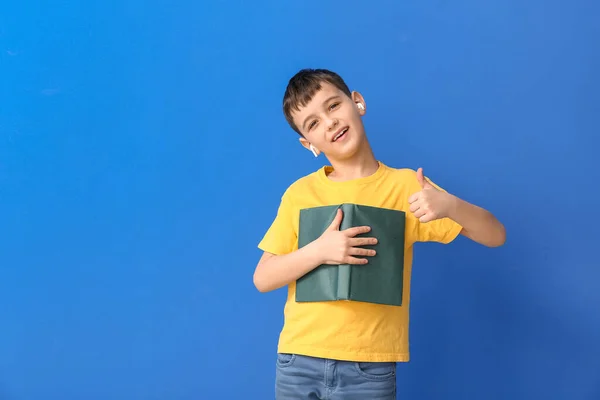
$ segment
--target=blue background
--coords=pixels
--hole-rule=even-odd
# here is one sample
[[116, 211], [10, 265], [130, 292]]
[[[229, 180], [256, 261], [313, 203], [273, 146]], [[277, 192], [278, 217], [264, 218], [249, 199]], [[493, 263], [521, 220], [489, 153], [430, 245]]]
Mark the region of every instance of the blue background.
[[598, 185], [600, 178], [598, 129], [600, 120], [600, 5], [592, 1], [327, 2], [82, 2], [4, 1], [0, 9], [0, 400], [272, 399], [276, 344], [281, 323], [285, 289], [261, 295], [252, 285], [252, 274], [260, 254], [256, 246], [275, 214], [281, 194], [292, 181], [324, 164], [302, 148], [281, 114], [281, 99], [288, 79], [301, 67], [323, 67], [335, 70], [365, 96], [369, 108], [365, 123], [378, 158], [393, 167], [424, 168], [426, 174], [446, 189], [495, 213], [507, 226], [508, 240], [504, 247], [490, 250], [461, 238], [451, 245], [423, 244], [416, 247], [411, 312], [411, 362], [398, 366], [399, 399], [600, 399], [600, 287]]

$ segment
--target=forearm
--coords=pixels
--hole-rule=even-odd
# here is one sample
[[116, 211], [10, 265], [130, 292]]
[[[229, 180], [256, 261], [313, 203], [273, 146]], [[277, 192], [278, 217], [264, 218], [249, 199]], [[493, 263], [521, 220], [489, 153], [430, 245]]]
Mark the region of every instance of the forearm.
[[462, 234], [467, 237], [476, 242], [489, 247], [497, 247], [504, 244], [506, 237], [505, 229], [502, 223], [499, 222], [497, 218], [488, 211], [480, 207], [465, 201], [453, 195], [453, 205], [450, 209], [448, 217], [462, 226], [463, 228]]
[[298, 279], [320, 265], [323, 262], [319, 259], [312, 243], [307, 246], [288, 254], [278, 256], [274, 255], [263, 257], [256, 268], [253, 279], [256, 288], [261, 292], [266, 292], [278, 289]]

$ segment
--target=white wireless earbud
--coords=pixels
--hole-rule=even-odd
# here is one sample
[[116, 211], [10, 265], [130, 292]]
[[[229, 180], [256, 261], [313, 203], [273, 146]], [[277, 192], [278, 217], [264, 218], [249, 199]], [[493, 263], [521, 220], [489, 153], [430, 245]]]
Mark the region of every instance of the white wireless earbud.
[[365, 109], [362, 103], [357, 103], [357, 107], [361, 110], [364, 110]]
[[310, 144], [310, 149], [314, 156], [317, 157], [318, 157], [319, 154], [318, 154], [316, 150], [312, 144]]

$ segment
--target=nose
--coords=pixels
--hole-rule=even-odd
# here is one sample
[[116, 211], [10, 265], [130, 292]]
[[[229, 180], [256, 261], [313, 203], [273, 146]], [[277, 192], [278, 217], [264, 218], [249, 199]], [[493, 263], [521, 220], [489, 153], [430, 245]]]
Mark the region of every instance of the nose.
[[327, 123], [328, 130], [332, 130], [334, 128], [338, 125], [338, 120], [334, 118], [333, 119], [329, 119]]

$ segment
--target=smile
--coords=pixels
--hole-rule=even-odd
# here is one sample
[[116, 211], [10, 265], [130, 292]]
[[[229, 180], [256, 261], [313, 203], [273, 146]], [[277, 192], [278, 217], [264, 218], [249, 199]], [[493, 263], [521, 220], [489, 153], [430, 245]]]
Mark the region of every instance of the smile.
[[333, 137], [332, 141], [334, 142], [343, 137], [348, 130], [350, 128], [346, 127], [341, 130]]

